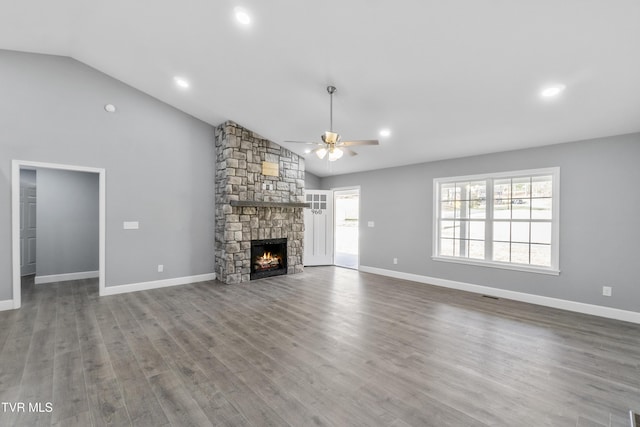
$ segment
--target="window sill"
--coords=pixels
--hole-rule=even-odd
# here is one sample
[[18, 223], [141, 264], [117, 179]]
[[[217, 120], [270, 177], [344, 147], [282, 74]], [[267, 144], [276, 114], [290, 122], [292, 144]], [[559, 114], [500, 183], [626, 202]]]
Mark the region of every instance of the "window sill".
[[496, 262], [474, 260], [466, 258], [460, 258], [437, 256], [431, 256], [432, 260], [437, 261], [462, 264], [484, 267], [502, 269], [519, 271], [557, 276], [560, 274], [560, 270], [549, 267], [541, 267], [517, 264], [511, 264]]

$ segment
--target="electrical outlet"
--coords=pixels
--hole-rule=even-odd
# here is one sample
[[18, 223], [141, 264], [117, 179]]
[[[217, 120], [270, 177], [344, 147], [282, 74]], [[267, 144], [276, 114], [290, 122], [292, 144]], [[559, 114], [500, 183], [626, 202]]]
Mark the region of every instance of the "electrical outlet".
[[398, 264], [398, 258], [393, 258], [393, 264]]
[[164, 271], [164, 267], [161, 263], [159, 266], [158, 264], [158, 272], [162, 272]]
[[607, 286], [603, 286], [602, 291], [603, 296], [607, 296], [608, 297], [612, 296], [612, 287]]

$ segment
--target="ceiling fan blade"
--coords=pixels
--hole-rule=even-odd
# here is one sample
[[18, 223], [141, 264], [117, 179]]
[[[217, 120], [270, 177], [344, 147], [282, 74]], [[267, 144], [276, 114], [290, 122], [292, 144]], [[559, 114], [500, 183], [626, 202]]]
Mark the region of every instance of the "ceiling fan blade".
[[348, 141], [344, 141], [338, 144], [341, 146], [352, 146], [373, 145], [379, 145], [379, 141], [377, 140], [352, 140]]
[[324, 144], [319, 142], [301, 141], [296, 141], [289, 140], [285, 141], [282, 142], [286, 143], [296, 143], [312, 145], [324, 145]]

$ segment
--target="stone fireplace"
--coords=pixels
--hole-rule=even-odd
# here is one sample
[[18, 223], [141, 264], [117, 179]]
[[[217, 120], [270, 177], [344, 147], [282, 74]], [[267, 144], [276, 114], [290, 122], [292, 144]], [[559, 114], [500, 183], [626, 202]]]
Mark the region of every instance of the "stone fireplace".
[[[215, 237], [215, 267], [217, 279], [229, 285], [276, 274], [292, 274], [303, 272], [304, 202], [304, 159], [288, 150], [229, 120], [216, 128]], [[264, 258], [257, 261], [252, 252], [252, 241], [271, 241], [286, 242], [283, 254], [276, 255], [285, 258], [276, 260]], [[256, 265], [265, 267], [260, 271], [256, 272]]]

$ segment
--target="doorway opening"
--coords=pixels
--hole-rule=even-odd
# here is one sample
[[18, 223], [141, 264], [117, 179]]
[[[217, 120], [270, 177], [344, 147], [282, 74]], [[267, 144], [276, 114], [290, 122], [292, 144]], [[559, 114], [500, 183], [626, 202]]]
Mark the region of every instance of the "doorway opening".
[[20, 213], [21, 217], [20, 236], [20, 240], [21, 250], [20, 254], [21, 276], [36, 275], [36, 255], [37, 237], [36, 233], [37, 191], [37, 178], [36, 170], [32, 170], [20, 169]]
[[21, 210], [21, 188], [21, 171], [30, 170], [53, 170], [97, 174], [98, 182], [98, 272], [99, 295], [103, 295], [105, 287], [105, 218], [106, 206], [105, 183], [105, 169], [37, 162], [13, 160], [11, 184], [12, 188], [12, 294], [13, 309], [21, 308], [21, 288], [22, 264], [23, 257], [21, 253], [21, 237], [24, 238], [24, 233], [21, 233]]
[[360, 200], [360, 188], [349, 188], [347, 189], [338, 189], [334, 190], [334, 240], [335, 244], [334, 259], [334, 264], [337, 266], [354, 269], [358, 269], [359, 265], [359, 222]]

